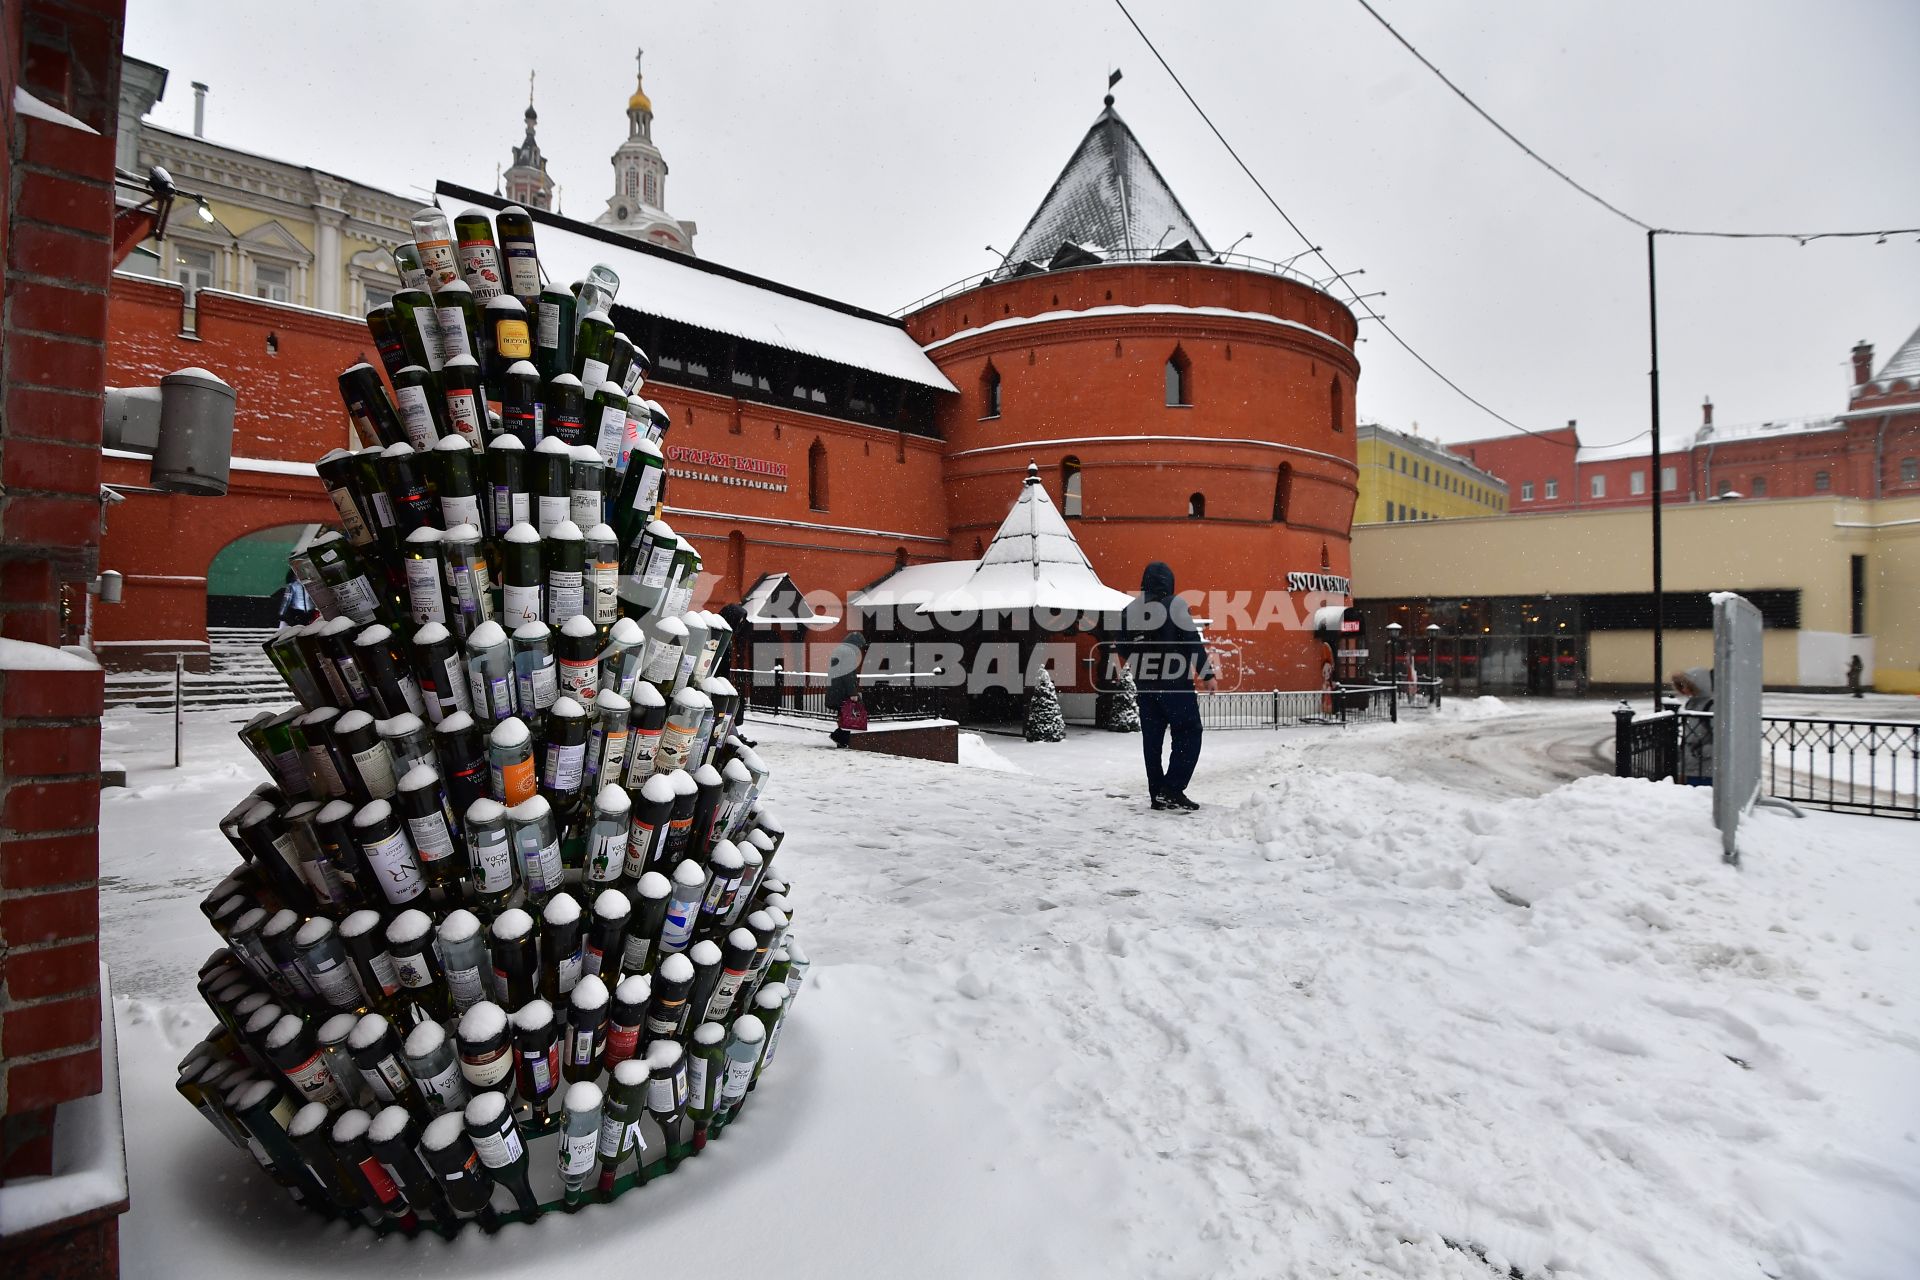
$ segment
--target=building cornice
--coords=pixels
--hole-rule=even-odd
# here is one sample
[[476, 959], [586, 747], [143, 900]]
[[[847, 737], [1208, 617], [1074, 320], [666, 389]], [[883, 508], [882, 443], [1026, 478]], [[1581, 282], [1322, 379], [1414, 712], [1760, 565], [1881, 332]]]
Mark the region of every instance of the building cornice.
[[954, 333], [922, 345], [927, 353], [953, 348], [953, 356], [970, 354], [973, 347], [996, 335], [1031, 328], [1045, 329], [1049, 340], [1058, 339], [1136, 335], [1142, 333], [1175, 336], [1195, 336], [1194, 321], [1206, 322], [1225, 336], [1229, 334], [1264, 337], [1276, 329], [1295, 336], [1299, 345], [1311, 349], [1316, 340], [1347, 360], [1357, 370], [1357, 360], [1351, 348], [1334, 337], [1307, 324], [1266, 313], [1220, 307], [1157, 304], [1111, 305], [1009, 317]]
[[1145, 434], [1141, 435], [1113, 435], [1023, 440], [951, 452], [945, 456], [950, 460], [1002, 452], [1100, 444], [1118, 444], [1127, 445], [1150, 442], [1193, 444], [1220, 447], [1255, 447], [1280, 451], [1327, 461], [1358, 474], [1359, 468], [1356, 462], [1333, 454], [1294, 445], [1245, 437]]

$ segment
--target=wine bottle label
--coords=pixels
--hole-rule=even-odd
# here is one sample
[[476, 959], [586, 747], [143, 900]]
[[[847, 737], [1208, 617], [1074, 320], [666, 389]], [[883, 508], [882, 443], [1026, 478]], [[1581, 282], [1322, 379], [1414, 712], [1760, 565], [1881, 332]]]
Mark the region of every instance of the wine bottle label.
[[361, 994], [350, 965], [336, 959], [326, 959], [314, 953], [308, 953], [307, 970], [313, 986], [323, 1000], [332, 1008], [352, 1008], [360, 1002]]
[[688, 1065], [689, 1096], [688, 1105], [695, 1110], [706, 1110], [711, 1106], [707, 1094], [708, 1076], [707, 1059], [695, 1054]]
[[352, 758], [363, 785], [371, 796], [384, 799], [392, 797], [395, 791], [391, 754], [384, 742], [378, 742], [372, 747], [352, 753]]
[[502, 295], [500, 268], [495, 247], [491, 241], [461, 241], [457, 251], [462, 277], [471, 289], [474, 300], [477, 304], [483, 305]]
[[504, 892], [511, 887], [513, 881], [511, 848], [507, 833], [504, 829], [484, 829], [468, 833], [469, 850], [475, 876], [475, 887], [478, 892], [489, 895]]
[[540, 587], [536, 585], [528, 586], [522, 585], [502, 584], [504, 624], [510, 631], [529, 622], [539, 621], [541, 612]]
[[698, 729], [697, 715], [693, 722], [669, 719], [661, 734], [655, 750], [655, 771], [669, 773], [684, 767], [694, 738]]
[[627, 416], [623, 407], [615, 406], [602, 406], [597, 431], [596, 447], [604, 463], [608, 466], [615, 466], [625, 447]]
[[395, 954], [391, 957], [402, 987], [413, 990], [425, 989], [434, 986], [434, 973], [425, 952]]
[[470, 1006], [486, 998], [486, 994], [481, 977], [481, 970], [477, 967], [458, 969], [449, 967], [446, 971], [447, 984], [457, 1009], [462, 1013]]
[[681, 900], [676, 897], [669, 902], [661, 937], [661, 948], [666, 951], [678, 951], [684, 949], [691, 935], [697, 912], [697, 900]]
[[786, 1024], [786, 1017], [781, 1017], [774, 1025], [767, 1038], [765, 1049], [762, 1057], [761, 1068], [762, 1072], [770, 1065], [774, 1058], [776, 1048], [781, 1032]]
[[605, 783], [619, 781], [626, 762], [626, 753], [630, 733], [622, 726], [601, 734], [596, 759], [595, 775]]
[[728, 1103], [734, 1102], [745, 1096], [752, 1077], [755, 1061], [752, 1057], [742, 1058], [729, 1055], [722, 1090], [723, 1099]]
[[567, 571], [551, 570], [547, 574], [547, 624], [556, 628], [583, 611], [583, 573], [578, 570]]
[[731, 1006], [746, 975], [746, 970], [724, 969], [701, 1021], [724, 1021], [724, 1016]]
[[304, 757], [303, 753], [290, 748], [273, 754], [274, 771], [283, 788], [311, 790], [311, 783], [304, 770], [302, 763]]
[[644, 971], [651, 953], [653, 939], [635, 934], [630, 934], [625, 947], [622, 964], [622, 971], [628, 973], [640, 973]]
[[509, 291], [517, 297], [524, 298], [537, 297], [541, 290], [537, 253], [534, 243], [529, 240], [507, 240], [503, 237], [501, 248], [504, 258]]
[[340, 517], [344, 532], [355, 546], [363, 546], [374, 540], [375, 535], [367, 526], [350, 492], [343, 488], [329, 488], [328, 492]]
[[462, 524], [472, 524], [477, 530], [480, 526], [479, 501], [477, 496], [471, 495], [462, 496], [443, 493], [439, 499], [446, 529]]
[[397, 1102], [403, 1099], [409, 1078], [408, 1073], [395, 1055], [390, 1053], [383, 1056], [376, 1062], [374, 1071], [362, 1074], [372, 1088], [385, 1102]]
[[579, 1178], [591, 1173], [596, 1165], [598, 1130], [581, 1134], [567, 1133], [562, 1147], [560, 1167], [561, 1176], [568, 1178]]
[[[588, 883], [597, 884], [609, 883], [617, 879], [623, 866], [627, 837], [626, 833], [617, 831], [609, 834], [594, 835], [589, 840], [586, 852], [585, 876]], [[600, 972], [597, 958], [589, 971]]]
[[408, 825], [414, 846], [421, 862], [434, 862], [451, 856], [454, 852], [454, 843], [443, 814], [437, 811], [423, 817], [408, 817]]
[[557, 989], [561, 995], [569, 994], [578, 983], [584, 971], [584, 951], [576, 951], [559, 959], [555, 967]]
[[315, 996], [314, 990], [305, 975], [295, 962], [276, 965], [276, 971], [288, 989], [298, 996], [303, 1001], [311, 1001]]
[[560, 885], [563, 873], [561, 863], [559, 842], [557, 838], [542, 844], [538, 850], [528, 857], [523, 873], [529, 893], [535, 896], [541, 896]]
[[650, 642], [641, 678], [651, 683], [663, 682], [671, 679], [677, 671], [682, 650], [680, 645], [675, 641], [660, 642]]
[[589, 565], [592, 595], [592, 617], [597, 626], [604, 627], [610, 626], [618, 617], [618, 565], [616, 561], [595, 561]]
[[364, 625], [373, 621], [377, 607], [377, 597], [365, 575], [355, 575], [337, 583], [329, 584], [338, 608], [349, 615], [357, 623]]
[[661, 478], [664, 472], [661, 468], [653, 466], [644, 466], [634, 492], [632, 508], [637, 511], [650, 511], [658, 501]]
[[553, 705], [558, 696], [557, 667], [551, 658], [542, 661], [540, 665], [525, 673], [525, 679], [521, 685], [521, 692], [529, 700], [522, 712], [536, 713], [545, 711]]
[[580, 382], [590, 393], [604, 383], [609, 366], [607, 362], [586, 356], [581, 363]]
[[628, 789], [637, 790], [654, 773], [660, 730], [637, 729], [630, 732], [627, 753], [626, 772]]
[[491, 771], [492, 788], [496, 797], [509, 807], [528, 799], [538, 790], [532, 757], [529, 753], [525, 758], [509, 762], [492, 764]]
[[571, 1029], [569, 1033], [570, 1056], [572, 1064], [576, 1066], [589, 1066], [593, 1061], [596, 1038], [593, 1027]]
[[443, 659], [440, 688], [451, 700], [457, 710], [471, 714], [472, 710], [464, 677], [464, 664], [460, 654], [454, 653]]
[[319, 1101], [331, 1108], [343, 1104], [344, 1098], [335, 1079], [325, 1064], [324, 1054], [316, 1051], [307, 1061], [284, 1072], [287, 1078], [299, 1091], [306, 1101]]
[[423, 268], [432, 288], [448, 284], [458, 279], [457, 261], [454, 243], [449, 239], [415, 240]]
[[583, 528], [589, 528], [600, 522], [602, 501], [598, 491], [575, 489], [570, 491], [569, 504], [569, 519]]
[[674, 1084], [672, 1076], [654, 1077], [649, 1080], [647, 1092], [647, 1109], [656, 1114], [668, 1114], [675, 1109]]
[[[559, 303], [539, 302], [536, 307], [536, 330], [535, 339], [540, 349], [557, 350], [561, 343], [562, 308]], [[539, 290], [535, 281], [535, 293]]]
[[407, 385], [395, 389], [398, 410], [402, 420], [404, 430], [412, 447], [419, 451], [432, 450], [439, 437], [425, 386]]
[[397, 830], [391, 835], [374, 843], [361, 845], [367, 859], [380, 881], [383, 894], [389, 902], [396, 904], [410, 901], [425, 891], [424, 880], [404, 834]]
[[458, 306], [436, 307], [437, 320], [440, 336], [443, 362], [462, 354], [473, 355], [473, 349], [463, 310]]
[[390, 500], [387, 494], [382, 491], [375, 491], [371, 496], [375, 510], [376, 516], [383, 530], [395, 528], [395, 521]]
[[460, 1054], [461, 1072], [468, 1082], [482, 1090], [488, 1089], [503, 1080], [511, 1071], [513, 1064], [512, 1046], [510, 1042], [493, 1049], [470, 1055], [464, 1048]]
[[347, 688], [349, 697], [356, 706], [372, 700], [363, 674], [358, 665], [351, 656], [335, 658], [333, 664]]
[[786, 980], [786, 986], [788, 993], [786, 1008], [790, 1011], [804, 980], [805, 970], [799, 967], [794, 967], [789, 970]]
[[[637, 880], [648, 868], [656, 831], [654, 825], [635, 822], [629, 830], [623, 873], [627, 878]], [[632, 945], [631, 940], [628, 945], [630, 952]]]
[[436, 1074], [416, 1076], [417, 1082], [422, 1093], [438, 1105], [436, 1109], [440, 1111], [450, 1111], [463, 1108], [470, 1097], [458, 1062], [450, 1063]]
[[571, 518], [570, 495], [538, 495], [536, 501], [536, 529], [544, 540], [558, 524]]
[[641, 1027], [637, 1024], [626, 1028], [616, 1023], [610, 1025], [604, 1057], [606, 1066], [610, 1070], [616, 1065], [633, 1057], [637, 1049]]
[[557, 671], [560, 688], [584, 705], [590, 705], [597, 693], [598, 671], [598, 662], [590, 657], [583, 661], [560, 659], [557, 664]]
[[558, 1042], [544, 1049], [536, 1051], [522, 1051], [520, 1056], [535, 1097], [543, 1097], [554, 1089], [559, 1072], [558, 1063]]
[[482, 1162], [491, 1169], [503, 1168], [517, 1163], [524, 1154], [524, 1148], [516, 1128], [510, 1124], [501, 1131], [472, 1137], [473, 1145]]
[[406, 574], [413, 621], [417, 624], [433, 622], [445, 625], [446, 620], [444, 602], [440, 588], [441, 576], [437, 563], [432, 560], [411, 558], [406, 561]]
[[449, 414], [449, 424], [457, 433], [466, 438], [478, 448], [483, 438], [484, 410], [475, 392], [464, 389], [448, 390], [446, 398]]
[[401, 1199], [402, 1195], [392, 1175], [385, 1165], [376, 1158], [370, 1156], [358, 1162], [358, 1166], [379, 1202], [384, 1205]]
[[399, 990], [399, 977], [390, 954], [384, 950], [375, 950], [367, 964], [380, 986], [382, 996], [391, 996]]
[[631, 1133], [638, 1125], [620, 1118], [610, 1108], [603, 1113], [596, 1141], [597, 1153], [600, 1159], [611, 1161], [620, 1158], [632, 1143]]
[[545, 763], [545, 785], [550, 790], [567, 793], [577, 790], [582, 779], [585, 750], [585, 744], [556, 744], [549, 745]]
[[[660, 589], [665, 587], [670, 569], [675, 557], [674, 548], [663, 544], [655, 544], [646, 563], [642, 578], [642, 586], [651, 589]], [[679, 658], [676, 645], [674, 660], [677, 666]]]
[[490, 591], [490, 578], [485, 561], [476, 560], [469, 563], [450, 565], [449, 570], [461, 612], [482, 621], [491, 620], [492, 614]]
[[441, 339], [440, 326], [434, 308], [422, 306], [414, 309], [413, 318], [429, 371], [439, 371], [445, 363], [445, 352]]
[[502, 719], [511, 714], [510, 709], [502, 710], [497, 702], [490, 702], [487, 696], [488, 687], [484, 674], [476, 668], [469, 667], [467, 674], [470, 699], [474, 708], [475, 719], [481, 719], [484, 710], [484, 718], [494, 720]]

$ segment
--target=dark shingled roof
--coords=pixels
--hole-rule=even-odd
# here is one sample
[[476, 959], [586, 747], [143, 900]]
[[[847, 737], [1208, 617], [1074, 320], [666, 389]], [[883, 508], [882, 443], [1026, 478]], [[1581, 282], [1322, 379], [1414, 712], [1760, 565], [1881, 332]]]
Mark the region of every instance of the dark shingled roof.
[[[1212, 253], [1206, 241], [1128, 126], [1113, 108], [1110, 96], [1103, 111], [1092, 125], [1009, 253], [1002, 275], [1012, 274], [1015, 265], [1030, 261], [1047, 267], [1066, 245], [1092, 256], [1148, 257], [1157, 245], [1164, 250], [1188, 241], [1194, 254]], [[1059, 265], [1084, 265], [1077, 252]]]

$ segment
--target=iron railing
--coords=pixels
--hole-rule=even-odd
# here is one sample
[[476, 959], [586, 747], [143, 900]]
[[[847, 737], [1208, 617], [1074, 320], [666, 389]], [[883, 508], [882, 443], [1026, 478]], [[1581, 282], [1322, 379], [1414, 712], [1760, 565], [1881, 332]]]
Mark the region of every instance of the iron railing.
[[[1761, 790], [1770, 797], [1834, 811], [1920, 820], [1920, 722], [1827, 719], [1810, 717], [1762, 716]], [[1660, 780], [1678, 777], [1685, 713], [1669, 710], [1640, 718], [1624, 703], [1615, 712], [1615, 776]]]
[[1198, 696], [1203, 728], [1218, 730], [1272, 728], [1398, 721], [1399, 702], [1393, 685], [1380, 684], [1361, 686], [1336, 686], [1334, 690], [1201, 692]]
[[1762, 748], [1762, 784], [1767, 794], [1799, 804], [1839, 811], [1920, 820], [1920, 723], [1858, 720], [1827, 720], [1797, 717], [1763, 717]]
[[[1318, 288], [1318, 284], [1312, 276], [1283, 263], [1242, 253], [1207, 252], [1192, 257], [1167, 257], [1168, 246], [1141, 246], [1130, 249], [1104, 249], [1100, 251], [1101, 262], [1061, 268], [1065, 270], [1079, 270], [1087, 267], [1147, 263], [1164, 266], [1220, 266], [1278, 276]], [[898, 319], [942, 299], [991, 284], [1025, 276], [1043, 274], [1047, 271], [1046, 263], [1008, 263], [969, 274], [946, 286], [894, 310], [890, 314]]]
[[[744, 674], [748, 682], [741, 691], [751, 709], [767, 713], [833, 720], [837, 713], [826, 706], [829, 673], [791, 670], [778, 665], [770, 669], [750, 669], [733, 672], [736, 679]], [[941, 687], [942, 672], [859, 675], [861, 696], [871, 720], [904, 720], [940, 717], [951, 711], [945, 695], [950, 691]]]

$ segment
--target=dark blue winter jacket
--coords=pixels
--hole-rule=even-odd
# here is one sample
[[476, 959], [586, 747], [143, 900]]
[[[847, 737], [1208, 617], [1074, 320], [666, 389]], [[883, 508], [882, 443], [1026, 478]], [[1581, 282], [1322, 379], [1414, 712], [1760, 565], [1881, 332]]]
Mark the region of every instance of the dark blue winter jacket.
[[1122, 613], [1120, 641], [1116, 649], [1131, 669], [1138, 689], [1143, 692], [1192, 691], [1194, 678], [1209, 679], [1214, 673], [1211, 660], [1187, 604], [1174, 594], [1175, 582], [1173, 571], [1164, 562], [1151, 562], [1143, 572], [1140, 597]]

